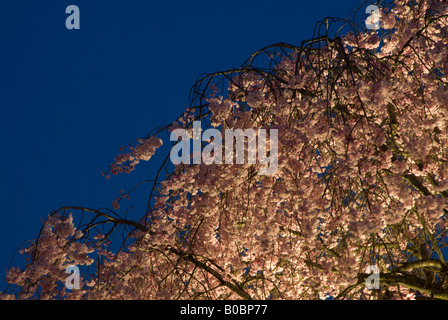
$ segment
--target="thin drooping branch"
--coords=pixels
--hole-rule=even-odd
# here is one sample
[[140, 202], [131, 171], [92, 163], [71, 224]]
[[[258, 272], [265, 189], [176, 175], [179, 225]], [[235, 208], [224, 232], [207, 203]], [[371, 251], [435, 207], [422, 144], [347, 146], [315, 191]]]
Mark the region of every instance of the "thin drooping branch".
[[[239, 287], [237, 283], [234, 284], [229, 281], [226, 281], [222, 275], [217, 271], [203, 262], [199, 261], [195, 255], [186, 253], [179, 249], [170, 246], [165, 248], [165, 250], [168, 254], [170, 252], [176, 254], [180, 258], [184, 259], [193, 263], [197, 267], [201, 269], [215, 277], [223, 285], [227, 287], [231, 290], [237, 294], [242, 298], [246, 300], [252, 300], [252, 297], [240, 287]], [[114, 217], [112, 215], [93, 209], [74, 206], [66, 206], [57, 210], [52, 214], [56, 214], [62, 211], [73, 210], [87, 211], [88, 212], [95, 213], [96, 215], [107, 219], [107, 222], [112, 223], [115, 225], [128, 225], [140, 230], [146, 233], [151, 233], [151, 229], [145, 226], [138, 222], [126, 219], [122, 219]], [[224, 270], [221, 267], [220, 270]], [[88, 224], [88, 229], [90, 224]], [[84, 232], [85, 230], [81, 230]]]

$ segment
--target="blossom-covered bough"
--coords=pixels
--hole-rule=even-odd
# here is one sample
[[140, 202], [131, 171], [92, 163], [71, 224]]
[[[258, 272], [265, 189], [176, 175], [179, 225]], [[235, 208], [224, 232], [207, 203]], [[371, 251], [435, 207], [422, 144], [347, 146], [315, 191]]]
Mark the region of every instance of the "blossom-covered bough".
[[[148, 160], [162, 144], [162, 136], [178, 128], [191, 129], [193, 121], [201, 121], [202, 128], [235, 129], [278, 129], [278, 149], [267, 149], [278, 153], [278, 171], [273, 175], [259, 175], [261, 164], [170, 164], [168, 153], [154, 180], [143, 181], [153, 184], [148, 199], [147, 209], [137, 221], [119, 215], [120, 200], [128, 196], [124, 192], [114, 203], [114, 210], [65, 207], [54, 212], [45, 222], [37, 240], [21, 252], [30, 258], [25, 268], [11, 267], [6, 276], [11, 285], [1, 297], [25, 299], [323, 299], [448, 299], [448, 267], [446, 263], [448, 191], [448, 49], [448, 2], [440, 0], [396, 1], [380, 8], [381, 30], [369, 30], [352, 22], [343, 22], [352, 30], [344, 35], [332, 34], [330, 26], [338, 20], [327, 19], [320, 23], [315, 37], [299, 46], [279, 43], [255, 52], [240, 68], [202, 76], [191, 90], [191, 106], [172, 124], [158, 128], [121, 151], [105, 175], [132, 171], [141, 160]], [[68, 265], [78, 265], [84, 270], [80, 290], [68, 290], [64, 285]], [[367, 267], [378, 265], [380, 289], [366, 288]]]

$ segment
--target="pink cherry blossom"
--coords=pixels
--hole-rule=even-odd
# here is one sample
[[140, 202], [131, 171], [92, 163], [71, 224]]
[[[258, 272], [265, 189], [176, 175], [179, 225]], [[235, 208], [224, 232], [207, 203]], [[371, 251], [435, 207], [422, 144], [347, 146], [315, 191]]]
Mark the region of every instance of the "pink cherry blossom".
[[[23, 250], [22, 254], [29, 259], [25, 268], [9, 268], [7, 279], [15, 289], [0, 296], [4, 299], [55, 299], [327, 299], [414, 299], [427, 298], [448, 299], [448, 267], [441, 249], [447, 244], [448, 176], [448, 93], [447, 89], [448, 53], [446, 46], [448, 31], [448, 2], [440, 0], [397, 0], [381, 14], [383, 31], [355, 29], [346, 35], [306, 42], [301, 46], [279, 43], [256, 52], [241, 69], [204, 76], [196, 83], [191, 106], [174, 122], [122, 149], [105, 175], [131, 172], [137, 165], [150, 160], [162, 145], [161, 133], [180, 128], [191, 129], [193, 121], [201, 120], [206, 126], [225, 129], [278, 129], [278, 150], [268, 147], [269, 152], [278, 151], [278, 171], [273, 175], [260, 175], [260, 162], [249, 164], [178, 164], [163, 178], [158, 176], [147, 205], [148, 209], [137, 221], [120, 216], [120, 200], [129, 196], [123, 190], [112, 205], [115, 210], [66, 207], [59, 209], [46, 219], [37, 240]], [[67, 276], [65, 269], [68, 265], [91, 266], [92, 274], [82, 278], [82, 289], [70, 291], [62, 286]], [[369, 289], [366, 285], [370, 265], [379, 265], [380, 289]], [[268, 70], [255, 64], [256, 56], [271, 59], [273, 67]], [[121, 241], [119, 250], [114, 249], [111, 241]]]

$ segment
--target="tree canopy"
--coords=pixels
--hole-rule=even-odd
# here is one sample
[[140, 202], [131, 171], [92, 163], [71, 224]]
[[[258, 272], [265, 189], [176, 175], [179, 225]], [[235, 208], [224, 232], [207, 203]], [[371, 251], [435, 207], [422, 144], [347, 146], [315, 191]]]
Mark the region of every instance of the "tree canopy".
[[[369, 29], [352, 21], [328, 18], [318, 24], [314, 38], [295, 45], [279, 43], [258, 50], [239, 68], [201, 76], [191, 90], [191, 104], [182, 115], [171, 124], [159, 127], [122, 150], [104, 175], [108, 176], [132, 171], [141, 161], [149, 161], [163, 143], [170, 143], [166, 135], [179, 128], [193, 132], [193, 121], [200, 121], [203, 129], [278, 130], [278, 146], [267, 145], [267, 152], [278, 154], [278, 168], [273, 175], [260, 174], [263, 164], [246, 161], [242, 164], [210, 163], [181, 163], [173, 165], [168, 154], [154, 179], [146, 210], [137, 221], [120, 214], [120, 199], [127, 197], [125, 193], [113, 202], [114, 210], [66, 207], [54, 211], [45, 221], [37, 239], [21, 252], [29, 259], [26, 267], [11, 267], [6, 277], [11, 286], [0, 296], [5, 299], [284, 299], [448, 299], [448, 267], [443, 254], [447, 245], [448, 183], [448, 50], [448, 2], [441, 0], [397, 0], [380, 7], [380, 29]], [[91, 275], [82, 277], [80, 290], [68, 290], [65, 285], [68, 265], [90, 267]], [[373, 289], [366, 287], [367, 268], [378, 265], [380, 288]], [[340, 22], [351, 31], [343, 35], [333, 32], [332, 26]], [[117, 232], [124, 236], [119, 240], [114, 236]]]

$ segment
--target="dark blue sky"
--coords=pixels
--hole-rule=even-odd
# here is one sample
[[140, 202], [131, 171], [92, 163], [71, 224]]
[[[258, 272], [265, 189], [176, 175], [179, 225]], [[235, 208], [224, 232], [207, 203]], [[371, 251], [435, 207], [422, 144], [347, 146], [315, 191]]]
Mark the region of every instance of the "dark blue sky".
[[[333, 1], [329, 0], [301, 1], [297, 0], [183, 1], [50, 0], [40, 1], [23, 0], [3, 2], [0, 12], [0, 32], [2, 43], [0, 47], [0, 144], [2, 149], [0, 177], [0, 292], [5, 288], [4, 272], [17, 248], [24, 242], [37, 236], [41, 226], [41, 219], [62, 206], [73, 205], [94, 208], [109, 206], [121, 189], [128, 191], [138, 182], [151, 178], [156, 166], [151, 161], [140, 165], [133, 173], [114, 176], [108, 180], [101, 176], [118, 152], [119, 147], [145, 135], [154, 127], [172, 122], [189, 104], [189, 91], [199, 75], [240, 66], [253, 52], [265, 46], [279, 42], [299, 45], [301, 41], [311, 38], [317, 22], [327, 16], [346, 18], [362, 4], [360, 0]], [[66, 30], [66, 7], [73, 4], [80, 8], [80, 30]], [[135, 197], [131, 204], [144, 203], [147, 189], [143, 188]], [[138, 217], [142, 215], [136, 207], [132, 216]]]

